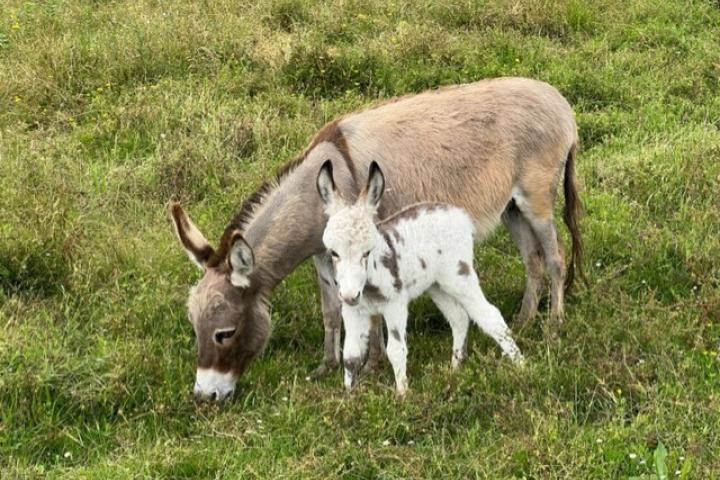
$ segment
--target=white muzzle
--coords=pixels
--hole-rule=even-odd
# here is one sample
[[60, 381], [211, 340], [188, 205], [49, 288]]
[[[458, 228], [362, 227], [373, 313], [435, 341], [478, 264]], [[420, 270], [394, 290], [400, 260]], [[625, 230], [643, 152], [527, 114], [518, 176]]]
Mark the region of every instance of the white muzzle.
[[198, 398], [205, 400], [218, 401], [222, 401], [232, 394], [235, 390], [236, 378], [232, 372], [221, 373], [213, 369], [207, 369], [197, 368], [196, 382], [194, 388], [194, 395]]

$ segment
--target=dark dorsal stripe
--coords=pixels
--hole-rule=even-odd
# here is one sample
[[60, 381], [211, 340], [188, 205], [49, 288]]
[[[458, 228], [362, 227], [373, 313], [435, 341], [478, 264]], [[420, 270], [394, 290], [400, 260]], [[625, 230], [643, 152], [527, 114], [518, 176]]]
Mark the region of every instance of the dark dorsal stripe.
[[378, 223], [377, 226], [383, 230], [391, 230], [399, 221], [404, 220], [414, 219], [418, 217], [420, 213], [431, 212], [435, 210], [446, 210], [452, 207], [446, 203], [436, 202], [423, 202], [411, 205], [403, 209]]
[[351, 176], [353, 185], [357, 185], [357, 173], [356, 168], [350, 154], [348, 143], [339, 126], [339, 120], [334, 120], [323, 127], [315, 136], [303, 156], [304, 158], [314, 148], [321, 143], [326, 142], [333, 144], [339, 151]]

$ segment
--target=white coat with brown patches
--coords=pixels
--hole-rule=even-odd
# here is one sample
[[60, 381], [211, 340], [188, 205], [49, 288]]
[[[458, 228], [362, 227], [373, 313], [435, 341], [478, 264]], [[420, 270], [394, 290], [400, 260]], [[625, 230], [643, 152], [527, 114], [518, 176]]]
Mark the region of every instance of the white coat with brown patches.
[[333, 259], [337, 288], [343, 304], [342, 313], [345, 336], [343, 355], [345, 387], [349, 390], [355, 383], [366, 354], [373, 315], [383, 315], [388, 329], [387, 355], [393, 367], [398, 395], [403, 396], [407, 390], [406, 362], [407, 358], [406, 329], [409, 302], [427, 291], [449, 322], [453, 337], [452, 367], [457, 368], [464, 357], [467, 332], [471, 320], [499, 344], [504, 354], [517, 362], [522, 362], [523, 358], [499, 310], [486, 300], [478, 283], [478, 277], [472, 266], [475, 228], [472, 220], [464, 210], [442, 203], [420, 203], [407, 208], [378, 224], [373, 222], [384, 190], [384, 177], [377, 163], [372, 162], [367, 186], [354, 204], [347, 205], [336, 190], [332, 174], [332, 161], [327, 161], [319, 171], [317, 187], [329, 217], [323, 236], [323, 242]]

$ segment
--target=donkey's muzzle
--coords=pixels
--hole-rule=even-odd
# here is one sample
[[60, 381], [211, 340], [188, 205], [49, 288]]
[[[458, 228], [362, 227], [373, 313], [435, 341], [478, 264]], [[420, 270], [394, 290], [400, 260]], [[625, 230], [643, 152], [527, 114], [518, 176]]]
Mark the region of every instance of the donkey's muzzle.
[[231, 396], [235, 390], [236, 377], [230, 372], [223, 373], [212, 369], [202, 369], [198, 368], [196, 379], [193, 391], [195, 398], [199, 400], [219, 402], [223, 401]]
[[234, 389], [223, 392], [219, 390], [214, 390], [209, 392], [201, 391], [196, 384], [193, 394], [195, 400], [200, 401], [221, 402], [231, 397], [234, 393]]

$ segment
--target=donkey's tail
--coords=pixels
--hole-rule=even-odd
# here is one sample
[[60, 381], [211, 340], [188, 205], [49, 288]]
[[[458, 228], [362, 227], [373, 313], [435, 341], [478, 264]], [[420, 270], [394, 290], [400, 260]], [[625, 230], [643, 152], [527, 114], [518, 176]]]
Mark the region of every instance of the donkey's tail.
[[585, 280], [585, 276], [582, 268], [583, 262], [583, 246], [578, 223], [580, 217], [582, 213], [582, 209], [578, 193], [575, 169], [575, 164], [577, 149], [577, 144], [574, 144], [570, 150], [565, 164], [564, 187], [565, 205], [563, 215], [564, 222], [569, 230], [571, 237], [571, 254], [565, 286], [565, 291], [569, 292], [575, 279], [576, 272], [581, 279]]

